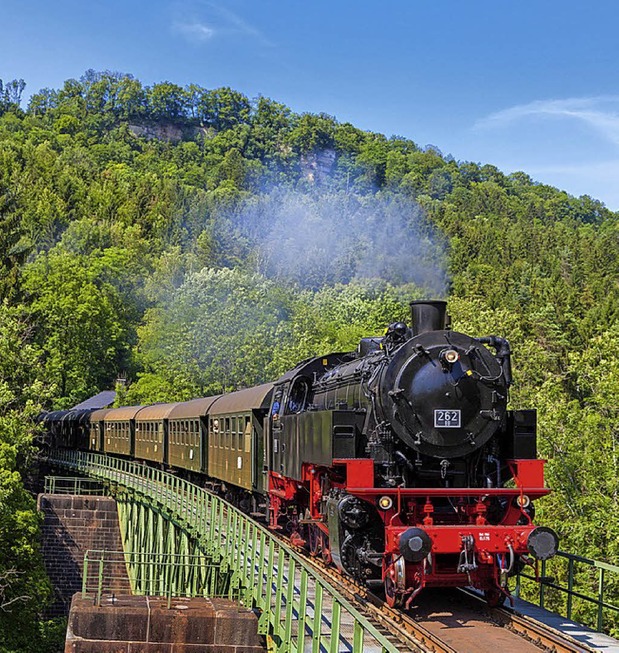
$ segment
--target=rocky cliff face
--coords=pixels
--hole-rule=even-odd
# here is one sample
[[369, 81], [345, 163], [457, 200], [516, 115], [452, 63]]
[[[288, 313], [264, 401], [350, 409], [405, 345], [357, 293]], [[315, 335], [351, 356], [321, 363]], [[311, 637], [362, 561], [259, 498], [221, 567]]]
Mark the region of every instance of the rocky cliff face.
[[130, 124], [129, 129], [132, 134], [137, 137], [142, 137], [148, 140], [157, 139], [173, 143], [177, 143], [183, 140], [191, 140], [196, 138], [201, 133], [205, 139], [212, 138], [216, 133], [214, 129], [193, 125], [185, 125], [181, 126], [174, 123], [160, 123], [154, 122], [143, 124]]
[[170, 123], [160, 124], [152, 123], [154, 124], [140, 125], [134, 124], [129, 126], [129, 130], [137, 137], [143, 137], [149, 140], [156, 139], [177, 143], [183, 139], [183, 130], [178, 126]]
[[303, 175], [307, 180], [313, 183], [320, 184], [324, 183], [330, 176], [334, 166], [336, 158], [336, 152], [332, 148], [320, 151], [307, 153], [301, 156], [300, 163]]

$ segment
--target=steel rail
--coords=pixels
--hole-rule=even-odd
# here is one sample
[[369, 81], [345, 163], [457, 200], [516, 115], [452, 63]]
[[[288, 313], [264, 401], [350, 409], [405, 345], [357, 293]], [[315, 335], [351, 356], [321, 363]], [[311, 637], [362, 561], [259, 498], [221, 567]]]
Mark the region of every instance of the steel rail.
[[337, 586], [340, 592], [361, 605], [360, 609], [366, 612], [394, 636], [418, 650], [433, 653], [458, 653], [455, 649], [443, 641], [402, 611], [392, 608], [365, 586], [351, 578], [345, 576], [334, 568], [327, 565], [321, 560], [303, 553], [306, 563], [328, 578], [332, 584]]
[[459, 590], [472, 600], [477, 602], [481, 608], [486, 610], [493, 620], [503, 626], [546, 649], [558, 653], [588, 653], [594, 650], [570, 636], [530, 617], [521, 614], [509, 607], [501, 607], [489, 608], [482, 597], [474, 591], [465, 588]]

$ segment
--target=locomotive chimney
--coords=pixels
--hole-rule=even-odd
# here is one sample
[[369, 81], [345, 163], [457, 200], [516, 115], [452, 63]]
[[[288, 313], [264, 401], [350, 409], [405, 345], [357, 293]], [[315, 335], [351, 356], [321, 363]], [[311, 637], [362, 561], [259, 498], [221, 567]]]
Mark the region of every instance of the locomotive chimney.
[[447, 302], [443, 301], [414, 301], [410, 303], [412, 314], [412, 325], [413, 337], [429, 331], [444, 330], [446, 327], [447, 316], [446, 311]]

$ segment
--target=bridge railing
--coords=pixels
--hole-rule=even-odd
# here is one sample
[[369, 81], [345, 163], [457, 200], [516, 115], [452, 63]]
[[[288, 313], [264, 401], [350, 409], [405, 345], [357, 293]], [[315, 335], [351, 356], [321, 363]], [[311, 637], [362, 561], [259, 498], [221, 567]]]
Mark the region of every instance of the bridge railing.
[[103, 495], [105, 491], [100, 481], [89, 478], [79, 477], [46, 476], [44, 480], [44, 494], [51, 494], [86, 495]]
[[228, 588], [228, 577], [221, 573], [221, 565], [210, 562], [202, 555], [170, 554], [158, 554], [139, 552], [96, 550], [88, 550], [84, 557], [82, 589], [82, 597], [93, 597], [95, 604], [100, 607], [103, 595], [119, 594], [123, 592], [138, 595], [167, 598], [169, 609], [173, 598], [183, 597], [188, 598], [201, 596], [215, 598], [230, 598]]
[[51, 461], [101, 480], [110, 487], [112, 494], [130, 490], [184, 522], [199, 541], [201, 550], [220, 566], [221, 573], [230, 575], [229, 596], [236, 597], [247, 607], [257, 608], [260, 612], [259, 633], [271, 636], [279, 651], [294, 653], [310, 649], [314, 652], [348, 650], [386, 653], [399, 650], [372, 623], [323, 578], [308, 567], [301, 556], [277, 539], [266, 529], [220, 498], [172, 474], [129, 460], [109, 457], [104, 454], [60, 450], [52, 456]]
[[[565, 615], [571, 621], [576, 613], [578, 620], [591, 626], [602, 633], [607, 623], [609, 614], [619, 616], [619, 607], [607, 600], [610, 588], [616, 596], [619, 592], [619, 566], [609, 564], [573, 554], [559, 551], [556, 557], [548, 561], [542, 561], [540, 572], [542, 581], [536, 584], [538, 602], [541, 608], [549, 607], [553, 610], [564, 609]], [[536, 581], [535, 576], [521, 572], [517, 580], [517, 587], [520, 587], [520, 578]], [[548, 589], [554, 590], [556, 597], [562, 598], [561, 604], [548, 595]]]

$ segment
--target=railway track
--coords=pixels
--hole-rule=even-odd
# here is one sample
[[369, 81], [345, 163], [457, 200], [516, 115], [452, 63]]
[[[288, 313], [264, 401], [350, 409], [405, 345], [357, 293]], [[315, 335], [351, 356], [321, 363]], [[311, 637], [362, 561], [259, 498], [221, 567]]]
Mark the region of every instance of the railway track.
[[534, 620], [508, 607], [496, 608], [489, 608], [484, 603], [482, 598], [474, 592], [467, 590], [460, 590], [460, 592], [468, 596], [473, 600], [484, 605], [493, 621], [506, 628], [546, 650], [562, 653], [571, 651], [588, 652], [593, 650], [563, 633], [540, 622]]
[[308, 565], [324, 576], [363, 613], [376, 624], [389, 639], [406, 650], [436, 653], [498, 653], [537, 653], [541, 650], [556, 653], [589, 653], [593, 650], [570, 637], [542, 623], [535, 621], [508, 608], [490, 608], [482, 597], [472, 591], [456, 589], [427, 590], [421, 595], [409, 614], [393, 608], [366, 587], [343, 575], [337, 570], [324, 564], [321, 560], [305, 555]]

